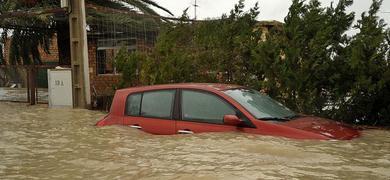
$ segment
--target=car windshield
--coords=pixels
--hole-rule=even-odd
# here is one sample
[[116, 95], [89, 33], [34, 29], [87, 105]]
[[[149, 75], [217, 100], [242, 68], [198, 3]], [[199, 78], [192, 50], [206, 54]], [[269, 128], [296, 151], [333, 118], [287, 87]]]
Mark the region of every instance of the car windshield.
[[266, 95], [264, 95], [257, 91], [250, 89], [230, 89], [223, 92], [228, 95], [238, 102], [252, 114], [255, 118], [259, 119], [268, 120], [283, 121], [287, 121], [293, 118], [298, 116], [297, 114], [278, 102]]

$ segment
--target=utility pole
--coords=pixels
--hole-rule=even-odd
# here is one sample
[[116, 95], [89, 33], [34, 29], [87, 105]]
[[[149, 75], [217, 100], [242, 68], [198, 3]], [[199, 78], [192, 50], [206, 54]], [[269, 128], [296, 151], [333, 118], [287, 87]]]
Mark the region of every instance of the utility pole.
[[69, 24], [70, 28], [70, 32], [71, 60], [72, 73], [73, 95], [73, 104], [74, 108], [83, 108], [87, 109], [90, 108], [91, 102], [90, 87], [89, 68], [88, 51], [86, 25], [86, 17], [85, 0], [69, 0], [70, 4]]
[[197, 8], [199, 7], [197, 3], [197, 0], [195, 0], [194, 7], [194, 19], [197, 20]]

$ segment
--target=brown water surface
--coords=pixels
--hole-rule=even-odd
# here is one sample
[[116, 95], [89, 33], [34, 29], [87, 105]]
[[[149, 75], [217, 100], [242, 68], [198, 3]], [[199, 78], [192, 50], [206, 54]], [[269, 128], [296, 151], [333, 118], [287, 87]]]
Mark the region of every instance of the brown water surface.
[[288, 139], [239, 133], [217, 133], [190, 135], [164, 136], [155, 136], [125, 127], [117, 126], [98, 128], [92, 125], [105, 114], [93, 111], [62, 109], [48, 109], [45, 105], [29, 106], [22, 104], [0, 102], [0, 179], [295, 179], [390, 179], [390, 132], [376, 130], [364, 131], [363, 137], [350, 141], [300, 141]]

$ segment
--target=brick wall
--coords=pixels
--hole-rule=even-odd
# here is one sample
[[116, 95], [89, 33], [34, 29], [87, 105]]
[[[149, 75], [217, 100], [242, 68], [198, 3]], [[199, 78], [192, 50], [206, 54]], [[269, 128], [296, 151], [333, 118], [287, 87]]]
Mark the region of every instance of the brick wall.
[[50, 62], [58, 62], [59, 60], [59, 53], [57, 41], [57, 37], [56, 36], [51, 40], [51, 44], [49, 50], [50, 54], [44, 52], [43, 48], [39, 48], [39, 53], [40, 51], [42, 61], [43, 63]]
[[3, 52], [4, 50], [3, 56], [5, 63], [5, 64], [9, 64], [9, 47], [10, 49], [9, 39], [6, 39], [3, 45]]
[[[57, 41], [56, 35], [51, 39], [49, 51], [51, 53], [46, 53], [41, 46], [38, 49], [40, 53], [42, 62], [45, 64], [45, 63], [49, 63], [58, 62], [59, 60], [59, 55]], [[9, 59], [11, 39], [7, 38], [4, 44], [4, 58], [6, 63], [9, 64]]]
[[88, 50], [89, 66], [90, 80], [92, 96], [96, 91], [96, 95], [100, 96], [105, 95], [110, 95], [114, 94], [114, 86], [118, 86], [116, 85], [120, 82], [121, 76], [122, 75], [116, 74], [97, 74], [97, 65], [96, 56], [97, 48], [97, 44], [96, 40], [92, 39], [88, 39]]
[[[97, 71], [97, 60], [96, 56], [97, 52], [97, 43], [96, 39], [89, 38], [88, 41], [88, 47], [89, 67], [90, 79], [91, 89], [92, 95], [95, 91], [98, 96], [111, 95], [115, 93], [114, 87], [116, 87], [119, 83], [121, 79], [121, 75], [119, 74], [98, 74]], [[151, 51], [151, 50], [153, 46], [149, 44], [148, 44], [142, 39], [138, 39], [137, 42], [137, 50], [147, 52]], [[114, 55], [110, 54], [107, 56], [112, 56]]]

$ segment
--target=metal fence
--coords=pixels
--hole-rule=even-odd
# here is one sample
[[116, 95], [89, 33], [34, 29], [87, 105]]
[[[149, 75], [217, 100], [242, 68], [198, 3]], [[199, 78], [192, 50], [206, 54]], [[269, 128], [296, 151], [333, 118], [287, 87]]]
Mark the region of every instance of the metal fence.
[[12, 68], [3, 66], [0, 70], [0, 101], [4, 101], [23, 102], [28, 102], [27, 85], [27, 72], [25, 68], [20, 68], [16, 67]]
[[[14, 9], [9, 12], [0, 14], [0, 101], [4, 101], [31, 102], [31, 96], [35, 96], [38, 103], [48, 103], [47, 92], [47, 68], [52, 68], [41, 65], [48, 62], [53, 63], [70, 65], [70, 61], [64, 61], [63, 54], [59, 52], [64, 52], [62, 48], [57, 43], [51, 44], [58, 52], [54, 52], [50, 50], [52, 54], [57, 55], [57, 59], [53, 59], [49, 54], [39, 64], [34, 61], [27, 63], [19, 59], [12, 63], [9, 57], [12, 38], [18, 37], [17, 35], [29, 33], [41, 33], [45, 35], [49, 34], [50, 39], [55, 39], [59, 42], [69, 41], [69, 37], [61, 36], [66, 32], [68, 19], [68, 9], [63, 9], [59, 7], [59, 1], [53, 0], [46, 3], [37, 3], [27, 4], [25, 9]], [[112, 94], [103, 93], [108, 89], [112, 88], [118, 80], [107, 78], [119, 75], [115, 66], [115, 58], [120, 49], [124, 48], [130, 52], [137, 51], [148, 52], [152, 51], [161, 28], [162, 24], [169, 22], [173, 24], [180, 19], [149, 15], [126, 9], [120, 8], [117, 9], [105, 7], [96, 3], [90, 3], [86, 2], [87, 21], [88, 48], [92, 89], [93, 98], [100, 99], [97, 103], [105, 109], [108, 107]], [[36, 72], [31, 75], [31, 68], [26, 64], [35, 64]], [[33, 94], [30, 90], [32, 85], [37, 87]], [[38, 48], [40, 54], [45, 53]], [[33, 41], [26, 43], [17, 43], [20, 44], [27, 44]], [[20, 33], [15, 35], [15, 31]], [[33, 83], [30, 79], [35, 79]], [[18, 38], [23, 40], [27, 38]], [[22, 45], [20, 49], [25, 48]], [[57, 63], [61, 60], [62, 63]], [[47, 18], [40, 18], [43, 16]]]
[[[43, 66], [39, 67], [29, 66], [0, 66], [0, 101], [20, 102], [29, 103], [35, 102], [44, 104], [48, 103], [48, 88], [47, 73], [47, 69], [55, 67], [49, 66]], [[34, 102], [32, 98], [36, 99]]]

